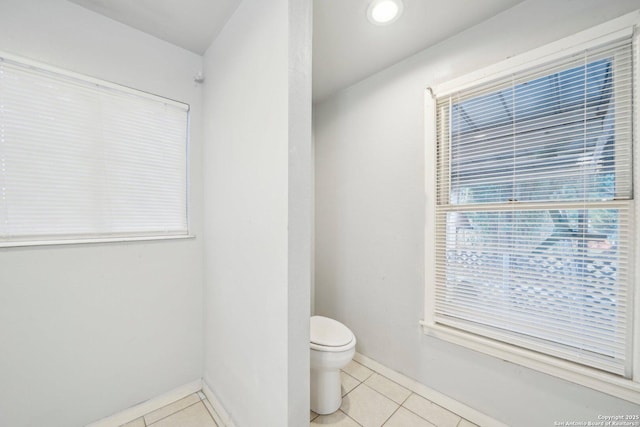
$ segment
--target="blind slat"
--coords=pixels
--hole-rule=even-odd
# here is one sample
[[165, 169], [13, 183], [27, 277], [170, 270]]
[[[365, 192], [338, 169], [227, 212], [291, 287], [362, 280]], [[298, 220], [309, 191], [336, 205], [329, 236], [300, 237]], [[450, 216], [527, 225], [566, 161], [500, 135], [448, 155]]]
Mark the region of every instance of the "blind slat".
[[436, 99], [437, 124], [436, 171], [435, 321], [439, 323], [621, 375], [628, 375], [629, 354], [628, 325], [632, 207], [632, 176], [631, 157], [633, 71], [630, 39], [624, 39], [496, 81]]
[[21, 63], [15, 59], [0, 59], [0, 189], [0, 242], [45, 241], [60, 239], [166, 236], [187, 235], [187, 142], [188, 106], [163, 98], [89, 78], [84, 80], [76, 74], [68, 74]]

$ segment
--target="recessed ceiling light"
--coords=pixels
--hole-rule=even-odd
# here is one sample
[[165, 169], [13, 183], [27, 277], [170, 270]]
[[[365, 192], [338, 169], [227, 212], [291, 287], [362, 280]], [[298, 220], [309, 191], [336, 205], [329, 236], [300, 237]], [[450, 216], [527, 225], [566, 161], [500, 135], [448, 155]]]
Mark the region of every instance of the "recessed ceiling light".
[[391, 23], [398, 19], [402, 12], [403, 8], [402, 0], [372, 0], [368, 8], [367, 15], [370, 22], [377, 25], [386, 25]]

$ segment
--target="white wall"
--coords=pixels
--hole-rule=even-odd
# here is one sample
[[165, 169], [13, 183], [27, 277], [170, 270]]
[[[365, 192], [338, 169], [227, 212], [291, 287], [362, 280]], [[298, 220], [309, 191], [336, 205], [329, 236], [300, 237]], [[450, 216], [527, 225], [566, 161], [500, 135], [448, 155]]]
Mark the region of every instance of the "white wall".
[[423, 335], [418, 322], [423, 316], [424, 274], [424, 158], [423, 95], [426, 88], [564, 37], [640, 7], [638, 0], [528, 0], [499, 15], [336, 94], [314, 107], [316, 187], [316, 252], [315, 311], [333, 317], [352, 328], [358, 339], [358, 351], [386, 365], [509, 425], [538, 427], [552, 425], [554, 421], [593, 420], [600, 414], [638, 414], [640, 407], [613, 397]]
[[191, 225], [197, 239], [146, 243], [99, 244], [0, 249], [0, 426], [81, 426], [202, 377], [202, 211], [201, 122], [202, 100], [201, 89], [193, 84], [193, 75], [202, 68], [202, 58], [62, 0], [1, 0], [0, 5], [0, 50], [182, 101], [191, 104]]
[[299, 426], [308, 422], [309, 386], [308, 332], [310, 272], [310, 148], [311, 144], [310, 49], [310, 2], [297, 0], [244, 0], [205, 54], [205, 219], [205, 381], [239, 427], [274, 426]]

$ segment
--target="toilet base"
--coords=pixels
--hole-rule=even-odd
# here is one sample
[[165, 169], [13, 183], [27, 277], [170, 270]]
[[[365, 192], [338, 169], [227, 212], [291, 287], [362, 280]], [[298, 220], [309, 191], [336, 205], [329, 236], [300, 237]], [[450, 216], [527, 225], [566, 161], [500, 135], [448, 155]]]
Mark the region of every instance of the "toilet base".
[[338, 410], [342, 403], [340, 370], [319, 370], [311, 369], [311, 399], [310, 404], [311, 410], [318, 414], [323, 415], [330, 414]]

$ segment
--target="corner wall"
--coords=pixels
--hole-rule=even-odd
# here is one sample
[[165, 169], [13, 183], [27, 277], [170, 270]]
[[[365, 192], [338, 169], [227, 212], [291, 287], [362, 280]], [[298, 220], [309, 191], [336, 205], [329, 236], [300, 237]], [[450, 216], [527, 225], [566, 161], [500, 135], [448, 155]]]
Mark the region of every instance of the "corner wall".
[[195, 239], [164, 241], [7, 248], [0, 249], [0, 426], [80, 426], [98, 420], [202, 377], [202, 168], [201, 164], [202, 140], [202, 89], [194, 84], [193, 77], [203, 67], [201, 57], [123, 25], [64, 0], [3, 0], [0, 4], [0, 50], [188, 103], [191, 107], [190, 170], [191, 191], [190, 220]]
[[309, 393], [309, 319], [311, 200], [311, 186], [310, 0], [244, 0], [205, 54], [205, 223], [205, 381], [238, 427], [300, 425], [308, 423]]
[[493, 18], [337, 93], [314, 106], [316, 221], [315, 312], [338, 319], [350, 327], [357, 337], [360, 353], [509, 425], [537, 427], [553, 425], [554, 421], [597, 420], [598, 414], [640, 414], [640, 406], [424, 335], [418, 322], [423, 317], [424, 285], [424, 233], [425, 198], [424, 123], [423, 95], [426, 88], [559, 39], [639, 8], [638, 0], [588, 0], [578, 1], [528, 0]]

